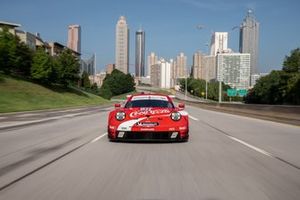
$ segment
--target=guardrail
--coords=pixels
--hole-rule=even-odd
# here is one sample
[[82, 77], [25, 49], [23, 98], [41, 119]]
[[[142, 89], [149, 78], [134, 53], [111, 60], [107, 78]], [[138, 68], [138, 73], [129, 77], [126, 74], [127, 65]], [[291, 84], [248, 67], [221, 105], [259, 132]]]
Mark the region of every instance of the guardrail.
[[224, 103], [220, 103], [210, 102], [210, 103], [185, 100], [180, 99], [180, 101], [184, 101], [187, 105], [191, 105], [199, 107], [205, 109], [219, 111], [234, 114], [257, 118], [273, 121], [290, 124], [296, 125], [300, 126], [300, 106], [280, 105], [273, 105], [251, 104], [244, 104]]

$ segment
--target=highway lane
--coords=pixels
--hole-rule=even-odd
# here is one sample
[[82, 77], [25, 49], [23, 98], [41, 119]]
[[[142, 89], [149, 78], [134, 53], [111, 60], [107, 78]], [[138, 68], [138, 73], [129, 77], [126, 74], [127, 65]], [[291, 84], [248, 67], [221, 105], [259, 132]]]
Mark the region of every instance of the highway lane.
[[[300, 145], [300, 131], [299, 127], [209, 111], [191, 107], [186, 107], [191, 116], [190, 123], [190, 141], [186, 143], [110, 143], [106, 137], [98, 138], [106, 132], [106, 112], [56, 121], [24, 128], [9, 132], [0, 132], [1, 170], [10, 159], [16, 162], [36, 148], [46, 147], [50, 148], [57, 145], [67, 143], [61, 148], [52, 148], [53, 151], [46, 152], [34, 161], [29, 160], [24, 167], [22, 162], [18, 167], [10, 171], [9, 174], [25, 172], [29, 168], [51, 159], [83, 143], [87, 144], [10, 186], [0, 191], [0, 199], [123, 199], [204, 199], [208, 200], [229, 199], [299, 199], [300, 193], [300, 170], [296, 167], [300, 166], [298, 153]], [[8, 175], [4, 175], [0, 177], [0, 182]], [[49, 143], [42, 138], [50, 139]]]
[[76, 113], [73, 118], [68, 112], [67, 115], [63, 114], [56, 120], [28, 126], [22, 128], [18, 127], [7, 130], [0, 130], [0, 187], [1, 187], [21, 176], [41, 166], [63, 154], [75, 148], [80, 145], [93, 139], [106, 130], [106, 127], [100, 125], [99, 121], [106, 121], [107, 115], [107, 109], [99, 109], [97, 114], [93, 114], [95, 111], [91, 111], [89, 116], [85, 111], [85, 116], [78, 116]]

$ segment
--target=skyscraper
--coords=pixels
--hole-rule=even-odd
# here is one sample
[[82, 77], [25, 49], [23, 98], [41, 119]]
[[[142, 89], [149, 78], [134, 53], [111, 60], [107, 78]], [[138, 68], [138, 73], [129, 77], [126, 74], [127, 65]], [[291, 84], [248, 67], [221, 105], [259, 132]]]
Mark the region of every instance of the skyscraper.
[[81, 53], [81, 29], [80, 25], [69, 25], [68, 30], [68, 42], [67, 47], [79, 53]]
[[175, 73], [176, 78], [184, 78], [186, 77], [188, 72], [187, 67], [187, 57], [183, 54], [185, 53], [181, 53], [177, 56], [176, 63], [176, 75]]
[[226, 50], [227, 50], [228, 44], [228, 32], [214, 32], [211, 39], [211, 44], [210, 49], [211, 47], [210, 55], [212, 55], [216, 56], [218, 54], [216, 53], [221, 53]]
[[145, 32], [141, 29], [136, 32], [136, 41], [135, 58], [135, 73], [136, 77], [144, 77], [145, 75]]
[[156, 53], [152, 52], [151, 51], [150, 56], [149, 54], [147, 59], [148, 65], [148, 71], [147, 73], [150, 77], [151, 73], [151, 66], [157, 64], [158, 62], [158, 56], [154, 54]]
[[250, 71], [251, 75], [257, 73], [258, 69], [257, 70], [258, 58], [258, 54], [259, 34], [259, 24], [256, 20], [253, 14], [252, 10], [248, 10], [247, 16], [246, 17], [242, 23], [240, 27], [240, 34], [239, 49], [240, 53], [250, 53], [251, 58], [250, 59]]
[[115, 57], [115, 61], [116, 69], [117, 69], [125, 73], [125, 74], [129, 73], [129, 30], [128, 26], [126, 22], [126, 18], [123, 16], [121, 16], [118, 21], [116, 27], [116, 42]]
[[204, 55], [199, 51], [195, 53], [194, 52], [193, 59], [193, 66], [192, 64], [193, 70], [193, 77], [196, 79], [205, 79], [204, 67], [203, 62], [203, 57]]

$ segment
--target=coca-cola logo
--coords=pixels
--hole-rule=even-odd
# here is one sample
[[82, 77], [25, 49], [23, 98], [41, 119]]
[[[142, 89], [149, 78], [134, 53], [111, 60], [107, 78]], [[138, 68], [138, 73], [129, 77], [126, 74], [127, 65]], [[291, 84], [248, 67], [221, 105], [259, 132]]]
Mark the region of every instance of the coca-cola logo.
[[156, 110], [146, 109], [141, 109], [143, 110], [138, 110], [130, 113], [129, 116], [132, 118], [134, 118], [146, 115], [153, 115], [164, 114], [168, 114], [171, 112], [167, 109], [160, 109]]

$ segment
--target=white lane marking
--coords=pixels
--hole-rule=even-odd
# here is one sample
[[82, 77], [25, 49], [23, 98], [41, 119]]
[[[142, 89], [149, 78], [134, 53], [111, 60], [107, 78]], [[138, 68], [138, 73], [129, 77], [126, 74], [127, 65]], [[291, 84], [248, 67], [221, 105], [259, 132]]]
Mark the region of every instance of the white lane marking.
[[198, 121], [199, 119], [194, 117], [190, 115], [189, 114], [189, 118], [194, 119], [192, 120]]
[[93, 143], [99, 140], [108, 134], [107, 133], [107, 132], [97, 137], [90, 142]]
[[254, 146], [241, 140], [229, 135], [226, 135], [227, 137], [237, 142], [239, 142], [239, 143], [244, 145], [260, 153], [270, 157], [275, 158], [272, 154], [264, 150]]

